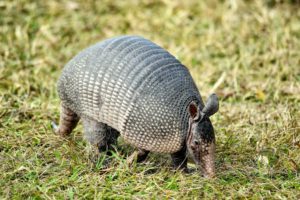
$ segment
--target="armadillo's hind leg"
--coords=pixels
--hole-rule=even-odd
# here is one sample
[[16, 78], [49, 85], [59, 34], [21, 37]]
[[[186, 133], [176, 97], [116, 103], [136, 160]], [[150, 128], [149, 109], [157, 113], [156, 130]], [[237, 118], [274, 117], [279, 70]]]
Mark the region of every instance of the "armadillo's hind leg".
[[80, 118], [79, 117], [76, 113], [62, 104], [61, 105], [60, 117], [59, 126], [56, 126], [52, 121], [52, 125], [56, 133], [62, 136], [68, 136], [76, 126]]
[[173, 164], [173, 166], [176, 170], [180, 169], [178, 170], [184, 170], [182, 171], [187, 172], [189, 171], [187, 167], [187, 157], [186, 146], [183, 147], [183, 148], [176, 152], [172, 154], [171, 155], [172, 160]]
[[103, 123], [96, 121], [96, 120], [84, 118], [83, 120], [82, 118], [83, 123], [85, 138], [96, 150], [97, 148], [98, 153], [104, 152], [108, 152], [109, 154], [109, 150], [113, 150], [113, 145], [117, 145], [117, 139], [120, 133], [116, 130]]
[[93, 146], [94, 146], [100, 151], [105, 151], [107, 146], [107, 142], [106, 133], [107, 129], [106, 125], [95, 120], [91, 119], [83, 118], [85, 119], [82, 119], [84, 131], [84, 136], [87, 141]]
[[[106, 130], [107, 146], [106, 144], [107, 155], [111, 155], [112, 151], [115, 151], [115, 149], [117, 145], [117, 141], [120, 134], [117, 130], [109, 126], [107, 126]], [[103, 146], [99, 146], [99, 150], [100, 152], [102, 147], [103, 149]]]
[[106, 125], [103, 123], [98, 122], [92, 119], [84, 118], [82, 118], [83, 125], [84, 131], [84, 138], [88, 141], [90, 145], [87, 146], [87, 153], [89, 158], [93, 163], [97, 162], [98, 159], [100, 155], [100, 151], [106, 151], [107, 142], [106, 133]]

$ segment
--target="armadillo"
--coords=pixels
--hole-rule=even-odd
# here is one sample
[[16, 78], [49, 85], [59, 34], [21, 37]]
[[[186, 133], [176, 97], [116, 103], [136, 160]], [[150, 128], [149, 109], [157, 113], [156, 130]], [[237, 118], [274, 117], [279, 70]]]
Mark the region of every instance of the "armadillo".
[[80, 118], [83, 123], [85, 137], [91, 144], [97, 146], [100, 152], [111, 150], [112, 145], [116, 145], [118, 136], [121, 135], [124, 141], [137, 148], [137, 162], [145, 160], [149, 152], [170, 153], [175, 168], [187, 170], [187, 155], [190, 154], [205, 176], [214, 176], [215, 172], [215, 141], [214, 130], [209, 117], [218, 111], [219, 106], [216, 94], [210, 95], [205, 105], [187, 67], [186, 67], [166, 50], [151, 41], [139, 36], [118, 36], [95, 44], [83, 50], [66, 64], [58, 81], [58, 93], [61, 100], [61, 110], [59, 126], [56, 128], [56, 132], [63, 136], [69, 135], [76, 126]]

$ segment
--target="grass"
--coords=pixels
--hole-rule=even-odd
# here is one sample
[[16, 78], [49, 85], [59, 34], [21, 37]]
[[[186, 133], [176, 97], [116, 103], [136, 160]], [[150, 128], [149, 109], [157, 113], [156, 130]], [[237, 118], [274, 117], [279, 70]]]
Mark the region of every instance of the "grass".
[[[177, 199], [300, 199], [300, 16], [299, 1], [258, 0], [254, 1], [242, 1], [236, 0], [188, 1], [182, 4], [167, 0], [161, 1], [90, 1], [42, 1], [13, 0], [0, 2], [0, 181], [0, 199]], [[87, 144], [82, 138], [82, 129], [81, 124], [75, 131], [70, 140], [65, 140], [53, 134], [50, 125], [51, 120], [59, 120], [59, 100], [56, 90], [56, 82], [65, 63], [82, 49], [100, 40], [122, 34], [138, 34], [150, 39], [167, 49], [189, 68], [204, 99], [212, 92], [216, 92], [221, 98], [220, 112], [212, 117], [217, 139], [217, 178], [212, 180], [201, 178], [197, 172], [188, 175], [170, 170], [170, 159], [168, 155], [151, 154], [146, 163], [136, 164], [129, 168], [123, 158], [134, 150], [123, 143], [120, 147], [120, 151], [114, 155], [108, 167], [104, 168], [101, 158], [95, 166], [88, 160], [86, 152]]]

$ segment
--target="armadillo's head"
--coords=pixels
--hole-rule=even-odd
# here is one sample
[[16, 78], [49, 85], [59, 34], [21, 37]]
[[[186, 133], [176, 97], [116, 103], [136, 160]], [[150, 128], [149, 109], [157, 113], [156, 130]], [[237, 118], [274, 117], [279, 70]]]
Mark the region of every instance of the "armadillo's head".
[[189, 122], [189, 129], [187, 137], [187, 145], [189, 153], [191, 154], [195, 162], [200, 168], [202, 172], [205, 177], [215, 177], [215, 139], [214, 130], [209, 117], [217, 112], [219, 107], [218, 99], [216, 95], [212, 94], [208, 99], [205, 107], [201, 111], [195, 102], [191, 102], [189, 106], [190, 119]]

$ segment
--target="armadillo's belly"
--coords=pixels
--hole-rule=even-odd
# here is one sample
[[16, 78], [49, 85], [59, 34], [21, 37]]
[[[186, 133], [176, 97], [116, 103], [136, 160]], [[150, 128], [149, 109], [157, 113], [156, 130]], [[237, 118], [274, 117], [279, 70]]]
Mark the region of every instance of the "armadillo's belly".
[[86, 116], [107, 124], [112, 127], [120, 131], [125, 140], [137, 147], [152, 151], [161, 152], [173, 152], [180, 149], [185, 137], [185, 132], [187, 124], [186, 110], [188, 103], [192, 100], [201, 100], [197, 89], [187, 69], [177, 60], [165, 50], [146, 39], [139, 37], [129, 36], [125, 36], [107, 40], [90, 47], [84, 50], [72, 59], [65, 67], [58, 83], [58, 91], [61, 99], [68, 107], [81, 116]]

